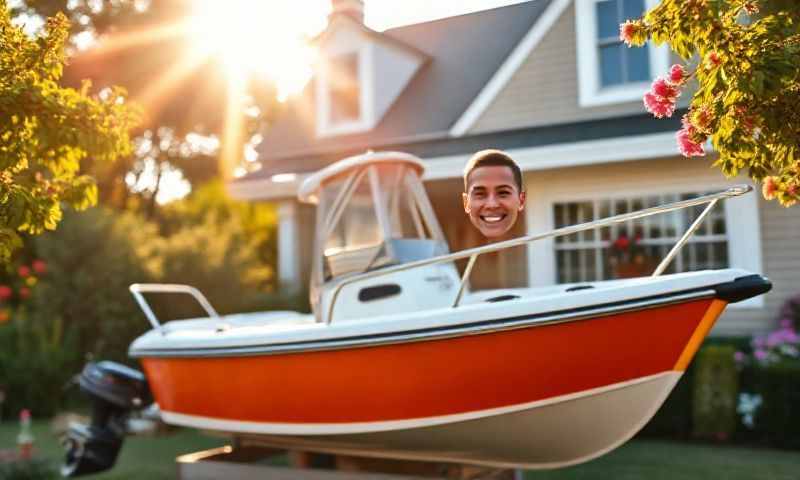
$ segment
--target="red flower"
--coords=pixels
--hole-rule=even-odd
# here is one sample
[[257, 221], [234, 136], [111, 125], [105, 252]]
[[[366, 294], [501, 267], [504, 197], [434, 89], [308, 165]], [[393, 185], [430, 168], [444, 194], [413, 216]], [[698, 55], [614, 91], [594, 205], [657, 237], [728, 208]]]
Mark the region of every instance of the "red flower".
[[630, 244], [629, 239], [625, 236], [623, 235], [618, 238], [614, 243], [614, 247], [620, 250], [626, 249], [629, 245]]
[[622, 24], [621, 23], [619, 28], [620, 34], [620, 38], [626, 45], [630, 47], [633, 41], [633, 37], [636, 32], [637, 28], [635, 24], [629, 20]]
[[669, 81], [676, 85], [680, 85], [683, 84], [688, 76], [683, 66], [679, 64], [674, 64], [671, 68], [669, 74]]
[[13, 293], [12, 289], [9, 286], [5, 285], [0, 285], [0, 300], [5, 300], [10, 299]]
[[711, 51], [706, 57], [706, 65], [708, 69], [713, 68], [718, 66], [721, 64], [721, 60], [718, 55], [715, 51]]
[[37, 260], [39, 259], [32, 261], [32, 267], [34, 271], [38, 274], [42, 274], [46, 273], [47, 269], [47, 263], [42, 260]]
[[19, 290], [19, 295], [21, 299], [26, 299], [30, 296], [31, 290], [27, 287], [21, 287]]
[[669, 81], [665, 78], [659, 77], [652, 83], [651, 92], [655, 95], [665, 100], [669, 99], [671, 100], [677, 98], [680, 94], [679, 90]]
[[30, 276], [31, 272], [30, 268], [28, 266], [22, 265], [18, 267], [17, 272], [19, 276], [25, 278], [29, 276]]
[[770, 200], [774, 199], [776, 194], [778, 190], [778, 183], [775, 177], [770, 177], [765, 178], [763, 183], [762, 190], [763, 195], [766, 200]]

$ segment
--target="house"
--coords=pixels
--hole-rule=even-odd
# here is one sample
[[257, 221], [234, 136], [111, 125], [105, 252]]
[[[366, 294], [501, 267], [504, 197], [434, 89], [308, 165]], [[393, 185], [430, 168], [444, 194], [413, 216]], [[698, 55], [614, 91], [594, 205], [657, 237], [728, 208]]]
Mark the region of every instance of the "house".
[[[679, 126], [680, 111], [672, 119], [657, 120], [644, 111], [641, 99], [653, 78], [663, 73], [674, 59], [666, 48], [627, 49], [618, 39], [618, 24], [626, 18], [639, 16], [652, 0], [539, 0], [377, 32], [363, 25], [363, 1], [334, 0], [329, 25], [317, 40], [322, 59], [311, 82], [264, 135], [259, 154], [261, 169], [229, 184], [231, 193], [241, 199], [279, 202], [279, 274], [284, 289], [300, 289], [308, 280], [314, 210], [296, 200], [297, 187], [307, 175], [332, 162], [368, 150], [397, 150], [412, 153], [427, 162], [425, 184], [452, 250], [474, 246], [480, 240], [461, 212], [462, 167], [473, 152], [489, 147], [507, 150], [523, 167], [529, 206], [516, 234], [539, 232], [721, 189], [736, 183], [748, 183], [747, 178], [725, 179], [709, 158], [687, 159], [678, 154], [674, 135]], [[671, 272], [732, 266], [766, 274], [775, 282], [772, 293], [730, 307], [714, 329], [716, 335], [748, 334], [772, 328], [776, 311], [786, 298], [800, 289], [799, 213], [751, 194], [721, 204], [675, 260]], [[697, 212], [686, 211], [650, 218], [642, 223], [539, 242], [498, 255], [487, 270], [516, 284], [534, 286], [612, 278], [615, 273], [613, 242], [623, 235], [638, 236], [648, 264], [665, 254]]]

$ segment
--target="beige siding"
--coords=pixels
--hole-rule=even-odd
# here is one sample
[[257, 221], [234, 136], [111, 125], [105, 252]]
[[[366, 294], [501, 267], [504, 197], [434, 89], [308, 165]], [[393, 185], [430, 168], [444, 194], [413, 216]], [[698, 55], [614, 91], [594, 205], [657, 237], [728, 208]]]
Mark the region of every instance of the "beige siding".
[[760, 202], [760, 209], [762, 233], [762, 245], [764, 264], [764, 272], [773, 281], [773, 290], [766, 297], [766, 320], [775, 327], [779, 310], [784, 302], [793, 295], [800, 294], [800, 207], [784, 208], [774, 202], [767, 202], [762, 198]]
[[[472, 127], [468, 133], [477, 133], [603, 118], [629, 114], [644, 113], [643, 103], [639, 100], [612, 105], [584, 108], [578, 105], [578, 82], [574, 7], [570, 6], [564, 12], [497, 96]], [[685, 93], [680, 103], [685, 105], [689, 98]]]

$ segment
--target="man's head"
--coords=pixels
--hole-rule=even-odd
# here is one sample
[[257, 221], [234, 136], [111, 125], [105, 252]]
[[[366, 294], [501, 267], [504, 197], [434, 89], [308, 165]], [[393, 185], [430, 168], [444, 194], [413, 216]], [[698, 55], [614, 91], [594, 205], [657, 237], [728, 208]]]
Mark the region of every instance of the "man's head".
[[516, 222], [518, 213], [523, 210], [525, 202], [525, 193], [522, 188], [522, 176], [520, 168], [508, 154], [499, 150], [484, 150], [476, 153], [467, 163], [464, 170], [464, 178], [465, 192], [463, 196], [464, 209], [474, 226], [479, 229], [484, 236], [490, 239], [500, 239], [508, 233]]

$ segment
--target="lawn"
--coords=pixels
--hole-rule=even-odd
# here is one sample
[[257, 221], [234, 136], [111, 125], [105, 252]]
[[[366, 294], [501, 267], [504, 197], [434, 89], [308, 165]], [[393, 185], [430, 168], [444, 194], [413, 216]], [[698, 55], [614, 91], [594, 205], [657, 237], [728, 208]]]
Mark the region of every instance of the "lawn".
[[[800, 452], [687, 443], [678, 443], [640, 439], [632, 441], [608, 455], [579, 466], [554, 471], [526, 472], [525, 480], [598, 480], [602, 479], [627, 480], [711, 480], [715, 479], [738, 480], [792, 480], [800, 478]], [[117, 464], [112, 471], [86, 478], [99, 480], [148, 479], [175, 479], [175, 457], [181, 454], [223, 445], [226, 440], [207, 436], [188, 430], [180, 430], [171, 435], [159, 437], [132, 437], [127, 439]], [[33, 424], [37, 452], [57, 463], [61, 457], [61, 448], [50, 432], [46, 422], [38, 421]], [[16, 424], [7, 422], [0, 425], [0, 449], [14, 448], [17, 429]]]

